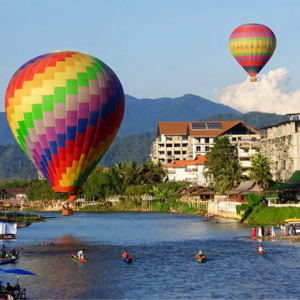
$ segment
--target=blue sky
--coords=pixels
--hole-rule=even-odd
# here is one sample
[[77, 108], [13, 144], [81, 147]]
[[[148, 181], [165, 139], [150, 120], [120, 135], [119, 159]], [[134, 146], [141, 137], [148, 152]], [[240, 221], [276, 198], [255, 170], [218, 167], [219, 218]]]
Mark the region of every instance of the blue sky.
[[[94, 56], [102, 60], [114, 70], [120, 79], [126, 93], [140, 98], [177, 97], [189, 92], [216, 101], [218, 100], [217, 92], [231, 85], [243, 82], [248, 76], [233, 58], [228, 48], [228, 39], [233, 29], [242, 24], [253, 22], [265, 24], [273, 30], [277, 37], [277, 50], [262, 73], [284, 67], [288, 68], [291, 73], [290, 84], [284, 88], [291, 91], [300, 88], [300, 61], [299, 57], [300, 49], [299, 31], [300, 27], [300, 0], [283, 1], [279, 0], [253, 0], [249, 1], [213, 0], [62, 0], [26, 0], [14, 1], [9, 0], [1, 2], [0, 21], [0, 29], [2, 41], [0, 60], [0, 94], [4, 103], [5, 89], [12, 75], [23, 63], [36, 56], [53, 50], [66, 49], [77, 50]], [[2, 104], [0, 110], [4, 111], [4, 104]]]

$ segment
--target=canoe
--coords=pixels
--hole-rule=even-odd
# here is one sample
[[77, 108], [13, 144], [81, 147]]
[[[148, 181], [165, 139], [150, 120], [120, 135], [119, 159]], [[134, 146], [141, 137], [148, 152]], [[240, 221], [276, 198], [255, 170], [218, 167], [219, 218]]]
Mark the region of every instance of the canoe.
[[76, 255], [72, 254], [71, 253], [71, 257], [74, 262], [79, 262], [84, 263], [88, 262], [85, 260], [79, 259]]
[[202, 263], [206, 263], [207, 260], [205, 256], [204, 258], [201, 258], [197, 259], [197, 262]]
[[7, 259], [0, 259], [0, 265], [3, 264], [16, 263], [17, 261], [17, 259], [15, 258], [11, 258]]
[[123, 258], [122, 260], [126, 263], [132, 263], [132, 257], [127, 257], [129, 258]]

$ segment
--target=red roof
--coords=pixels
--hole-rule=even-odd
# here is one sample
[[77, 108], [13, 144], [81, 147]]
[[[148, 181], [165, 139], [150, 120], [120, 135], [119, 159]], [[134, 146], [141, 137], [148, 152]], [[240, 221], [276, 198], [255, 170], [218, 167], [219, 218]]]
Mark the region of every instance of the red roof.
[[206, 159], [206, 155], [197, 155], [195, 159], [193, 160], [175, 160], [170, 164], [164, 166], [164, 168], [182, 168], [187, 166], [200, 165], [204, 165], [204, 163]]
[[[189, 135], [195, 137], [216, 137], [221, 135], [225, 133], [232, 128], [239, 124], [243, 125], [255, 133], [260, 133], [256, 128], [252, 127], [245, 123], [241, 121], [187, 121], [185, 122], [158, 122], [158, 130], [159, 134], [168, 135]], [[192, 124], [219, 123], [221, 127], [218, 129], [193, 129]]]

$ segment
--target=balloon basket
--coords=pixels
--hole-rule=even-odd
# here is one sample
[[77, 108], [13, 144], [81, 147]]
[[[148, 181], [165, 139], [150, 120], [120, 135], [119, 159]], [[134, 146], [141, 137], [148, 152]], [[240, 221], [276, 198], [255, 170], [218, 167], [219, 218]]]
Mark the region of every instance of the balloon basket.
[[63, 216], [69, 216], [73, 215], [73, 210], [71, 209], [67, 209], [63, 208], [61, 214]]
[[257, 78], [255, 77], [250, 77], [250, 82], [257, 82]]

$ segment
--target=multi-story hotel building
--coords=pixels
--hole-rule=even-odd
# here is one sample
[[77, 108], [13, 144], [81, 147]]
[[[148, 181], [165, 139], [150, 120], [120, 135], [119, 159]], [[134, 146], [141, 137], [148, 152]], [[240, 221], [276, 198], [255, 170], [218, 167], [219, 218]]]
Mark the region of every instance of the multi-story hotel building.
[[263, 128], [266, 129], [266, 133], [265, 137], [261, 141], [261, 154], [265, 156], [268, 160], [270, 164], [272, 174], [274, 179], [280, 179], [284, 181], [288, 180], [295, 171], [300, 169], [300, 113], [295, 114], [289, 114], [290, 118], [288, 121], [284, 122], [274, 125]]
[[251, 167], [250, 158], [252, 155], [259, 152], [261, 135], [258, 130], [241, 121], [189, 121], [185, 122], [158, 122], [157, 137], [152, 145], [151, 152], [151, 158], [153, 162], [161, 162], [163, 165], [172, 163], [175, 160], [191, 160], [195, 159], [197, 155], [206, 155], [214, 143], [214, 139], [221, 136], [227, 135], [233, 145], [237, 146], [238, 157], [243, 168], [246, 169]]

